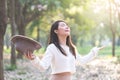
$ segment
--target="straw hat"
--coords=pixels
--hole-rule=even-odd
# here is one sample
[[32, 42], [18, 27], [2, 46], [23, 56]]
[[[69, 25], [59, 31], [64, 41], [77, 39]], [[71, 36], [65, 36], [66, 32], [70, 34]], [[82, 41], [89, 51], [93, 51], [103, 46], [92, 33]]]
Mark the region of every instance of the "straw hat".
[[41, 48], [41, 47], [40, 43], [28, 37], [21, 35], [16, 35], [12, 37], [11, 40], [13, 44], [14, 44], [17, 51], [23, 54], [28, 50], [30, 50], [33, 54], [34, 50], [37, 50]]

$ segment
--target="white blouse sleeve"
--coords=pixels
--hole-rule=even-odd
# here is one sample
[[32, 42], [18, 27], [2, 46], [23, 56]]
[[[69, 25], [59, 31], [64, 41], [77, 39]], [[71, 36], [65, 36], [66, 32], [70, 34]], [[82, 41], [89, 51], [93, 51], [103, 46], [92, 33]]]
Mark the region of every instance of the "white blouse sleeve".
[[76, 57], [77, 65], [80, 64], [85, 64], [95, 58], [98, 54], [99, 49], [96, 47], [92, 48], [91, 50], [87, 55], [83, 56], [81, 56], [78, 52]]
[[47, 47], [45, 54], [41, 60], [39, 59], [41, 58], [37, 57], [33, 60], [31, 60], [31, 63], [36, 67], [39, 69], [40, 69], [41, 72], [45, 71], [51, 64], [51, 63], [53, 56], [52, 52], [50, 47]]

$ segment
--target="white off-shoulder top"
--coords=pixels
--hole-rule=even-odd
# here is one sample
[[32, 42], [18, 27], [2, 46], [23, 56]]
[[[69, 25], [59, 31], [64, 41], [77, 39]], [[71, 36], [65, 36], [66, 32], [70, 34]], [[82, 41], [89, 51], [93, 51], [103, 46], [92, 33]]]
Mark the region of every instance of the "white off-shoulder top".
[[45, 54], [41, 60], [39, 57], [37, 57], [33, 60], [31, 60], [32, 64], [36, 66], [36, 67], [40, 69], [40, 71], [44, 71], [50, 66], [51, 66], [52, 72], [51, 74], [61, 73], [64, 72], [68, 72], [75, 73], [76, 71], [76, 63], [79, 62], [80, 64], [84, 64], [92, 60], [97, 54], [99, 50], [97, 47], [92, 48], [91, 50], [87, 55], [83, 56], [82, 56], [77, 53], [76, 58], [75, 60], [75, 58], [70, 51], [68, 46], [61, 45], [61, 46], [66, 52], [67, 56], [63, 55], [60, 51], [54, 44], [50, 44], [49, 46], [48, 44], [47, 50], [46, 48]]

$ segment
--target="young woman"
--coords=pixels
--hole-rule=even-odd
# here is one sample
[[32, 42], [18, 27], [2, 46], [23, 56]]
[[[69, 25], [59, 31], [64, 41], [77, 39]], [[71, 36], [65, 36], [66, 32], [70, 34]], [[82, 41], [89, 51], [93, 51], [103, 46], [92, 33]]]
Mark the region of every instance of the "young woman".
[[74, 45], [71, 40], [70, 31], [70, 27], [68, 27], [68, 26], [64, 21], [60, 20], [59, 20], [55, 22], [54, 22], [51, 27], [49, 42], [49, 44], [45, 52], [45, 54], [41, 60], [36, 56], [29, 51], [27, 51], [26, 56], [25, 54], [26, 58], [30, 59], [33, 64], [41, 70], [39, 71], [43, 71], [46, 70], [50, 65], [52, 70], [52, 71], [50, 80], [72, 80], [72, 74], [76, 72], [76, 67], [75, 69], [76, 62], [80, 62], [80, 64], [84, 64], [88, 62], [94, 58], [97, 54], [100, 49], [102, 49], [101, 47], [99, 48], [95, 47], [92, 49], [91, 50], [87, 55], [82, 57], [78, 54], [76, 49]]

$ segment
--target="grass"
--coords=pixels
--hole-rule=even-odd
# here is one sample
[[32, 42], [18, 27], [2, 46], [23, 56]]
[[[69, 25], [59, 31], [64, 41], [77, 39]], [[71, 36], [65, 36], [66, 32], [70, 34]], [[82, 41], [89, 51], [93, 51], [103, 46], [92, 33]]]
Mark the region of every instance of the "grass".
[[6, 66], [5, 64], [5, 69], [8, 71], [13, 71], [17, 69], [17, 66], [15, 65], [11, 65], [7, 64]]
[[[98, 55], [107, 55], [105, 56], [109, 55], [107, 56], [112, 56], [112, 47], [108, 46], [110, 47], [107, 47], [99, 51], [100, 54]], [[88, 53], [89, 53], [89, 52], [93, 47], [88, 46], [86, 47], [78, 47], [80, 48], [77, 47], [78, 52], [82, 55], [84, 55]], [[120, 46], [118, 47], [117, 45], [115, 49], [115, 54], [116, 56], [120, 56]]]

